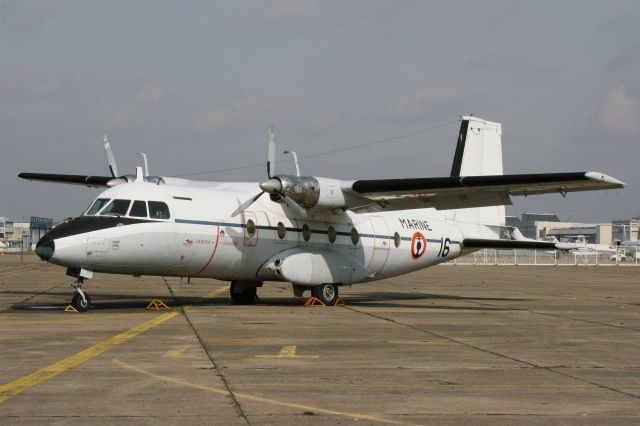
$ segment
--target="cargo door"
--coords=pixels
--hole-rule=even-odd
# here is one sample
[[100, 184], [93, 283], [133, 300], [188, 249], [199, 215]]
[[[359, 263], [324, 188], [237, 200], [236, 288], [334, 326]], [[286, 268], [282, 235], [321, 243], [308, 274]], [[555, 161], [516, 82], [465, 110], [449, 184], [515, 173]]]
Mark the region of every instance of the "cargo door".
[[367, 269], [374, 274], [380, 273], [386, 264], [389, 255], [390, 245], [390, 239], [388, 227], [384, 218], [377, 216], [370, 216], [373, 233], [373, 245], [372, 249], [373, 251], [370, 262]]

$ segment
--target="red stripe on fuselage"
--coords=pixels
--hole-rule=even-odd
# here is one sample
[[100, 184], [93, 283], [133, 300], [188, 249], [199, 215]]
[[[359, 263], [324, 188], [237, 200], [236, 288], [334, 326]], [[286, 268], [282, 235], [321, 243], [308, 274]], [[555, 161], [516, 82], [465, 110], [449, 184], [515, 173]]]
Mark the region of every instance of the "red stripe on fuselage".
[[218, 247], [220, 237], [219, 228], [219, 224], [216, 228], [216, 240], [214, 248], [212, 253], [210, 257], [206, 263], [201, 270], [191, 276], [196, 276], [202, 272], [208, 267], [215, 255]]

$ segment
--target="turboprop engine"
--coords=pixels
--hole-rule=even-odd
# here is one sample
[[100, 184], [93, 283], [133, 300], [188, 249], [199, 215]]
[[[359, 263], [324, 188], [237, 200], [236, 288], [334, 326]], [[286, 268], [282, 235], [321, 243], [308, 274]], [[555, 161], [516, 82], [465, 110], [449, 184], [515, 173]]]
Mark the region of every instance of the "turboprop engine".
[[291, 199], [301, 206], [308, 209], [317, 208], [331, 209], [334, 208], [341, 208], [345, 206], [345, 201], [344, 196], [340, 187], [340, 181], [326, 178], [319, 178], [308, 176], [279, 175], [259, 184], [260, 188], [265, 192], [269, 193], [272, 201], [278, 202], [282, 200], [282, 193]]
[[343, 208], [346, 204], [344, 195], [341, 188], [341, 181], [333, 179], [308, 176], [280, 175], [275, 175], [275, 136], [272, 129], [270, 129], [267, 153], [267, 173], [268, 179], [258, 184], [262, 191], [244, 202], [233, 212], [231, 216], [236, 216], [246, 209], [265, 193], [269, 194], [272, 201], [285, 204], [302, 216], [306, 218], [308, 209], [329, 209]]

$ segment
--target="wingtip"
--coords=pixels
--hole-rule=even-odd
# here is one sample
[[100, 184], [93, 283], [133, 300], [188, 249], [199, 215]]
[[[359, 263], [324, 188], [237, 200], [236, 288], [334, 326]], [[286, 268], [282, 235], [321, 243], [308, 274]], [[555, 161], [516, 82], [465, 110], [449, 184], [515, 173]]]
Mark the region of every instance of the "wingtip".
[[585, 176], [590, 179], [604, 182], [621, 187], [627, 186], [625, 185], [627, 184], [613, 177], [603, 173], [599, 172], [590, 171], [585, 173]]

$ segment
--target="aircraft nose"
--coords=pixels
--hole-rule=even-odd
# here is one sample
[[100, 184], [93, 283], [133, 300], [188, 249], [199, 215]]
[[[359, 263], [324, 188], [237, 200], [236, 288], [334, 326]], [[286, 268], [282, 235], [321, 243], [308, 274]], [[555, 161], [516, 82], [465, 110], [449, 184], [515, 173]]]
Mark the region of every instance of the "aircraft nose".
[[44, 235], [38, 242], [36, 246], [36, 252], [39, 257], [44, 260], [48, 261], [52, 257], [55, 250], [55, 243], [53, 238], [48, 235]]

